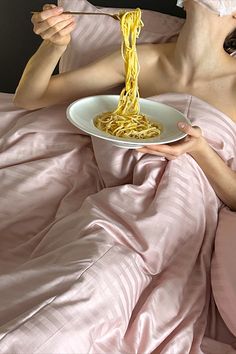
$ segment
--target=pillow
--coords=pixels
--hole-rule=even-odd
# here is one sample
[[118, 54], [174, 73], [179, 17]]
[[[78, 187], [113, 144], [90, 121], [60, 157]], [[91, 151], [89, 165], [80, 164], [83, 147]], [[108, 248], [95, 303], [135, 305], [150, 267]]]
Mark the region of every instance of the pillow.
[[[73, 32], [71, 41], [66, 51], [61, 58], [58, 71], [62, 72], [69, 71], [88, 64], [91, 62], [120, 48], [121, 44], [121, 39], [120, 26], [119, 22], [108, 16], [78, 16], [78, 24]], [[184, 22], [184, 19], [149, 10], [142, 10], [142, 18], [144, 25], [138, 43], [162, 43], [175, 40]], [[58, 0], [58, 5], [64, 7], [64, 10], [79, 11], [97, 13], [101, 12], [116, 13], [122, 9], [96, 7], [85, 0]]]

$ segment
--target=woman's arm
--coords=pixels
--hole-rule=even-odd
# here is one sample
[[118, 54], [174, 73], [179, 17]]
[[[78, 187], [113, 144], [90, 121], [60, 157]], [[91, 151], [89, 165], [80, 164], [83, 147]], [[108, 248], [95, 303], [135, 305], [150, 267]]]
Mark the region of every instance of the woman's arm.
[[34, 106], [43, 95], [48, 87], [50, 78], [60, 58], [66, 49], [71, 39], [70, 34], [75, 25], [73, 17], [69, 15], [62, 14], [63, 9], [52, 4], [50, 5], [44, 5], [42, 12], [34, 14], [31, 20], [34, 26], [33, 30], [36, 34], [41, 36], [43, 42], [36, 53], [32, 57], [27, 64], [17, 88], [14, 99], [15, 104], [24, 108], [34, 108]]
[[31, 109], [40, 108], [40, 106], [43, 106], [44, 97], [48, 88], [50, 84], [50, 80], [53, 72], [61, 56], [64, 52], [67, 46], [58, 46], [48, 41], [44, 41], [36, 52], [27, 64], [17, 88], [15, 93], [14, 100], [15, 105], [27, 109]]
[[60, 103], [70, 102], [81, 97], [91, 95], [97, 94], [114, 86], [117, 86], [124, 82], [124, 66], [121, 55], [119, 51], [83, 68], [57, 75], [52, 75], [55, 68], [70, 41], [70, 34], [74, 28], [74, 19], [69, 15], [62, 14], [55, 5], [45, 5], [41, 13], [33, 15], [32, 20], [34, 27], [34, 32], [40, 35], [44, 40], [39, 48], [27, 64], [14, 96], [14, 103], [18, 106], [27, 109], [35, 109]]
[[187, 124], [179, 124], [179, 129], [188, 134], [188, 135], [183, 141], [175, 143], [171, 145], [159, 145], [149, 146], [138, 150], [139, 151], [165, 157], [170, 160], [174, 160], [179, 156], [185, 153], [189, 153], [197, 162], [205, 174], [218, 196], [228, 207], [234, 211], [236, 211], [236, 172], [229, 168], [216, 152], [214, 151], [203, 137], [199, 127], [192, 127]]
[[225, 163], [219, 156], [209, 145], [205, 140], [205, 145], [202, 149], [195, 152], [190, 153], [199, 165], [205, 174], [215, 191], [218, 196], [231, 210], [236, 211], [236, 172], [229, 168]]

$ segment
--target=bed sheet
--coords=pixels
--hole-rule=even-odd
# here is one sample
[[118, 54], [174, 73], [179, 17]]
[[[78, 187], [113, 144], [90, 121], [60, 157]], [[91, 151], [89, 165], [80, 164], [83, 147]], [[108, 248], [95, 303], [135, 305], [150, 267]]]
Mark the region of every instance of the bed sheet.
[[[16, 353], [47, 354], [71, 353], [170, 354], [223, 354], [236, 353], [235, 304], [235, 262], [230, 245], [235, 244], [236, 215], [222, 204], [197, 164], [189, 155], [184, 155], [173, 161], [164, 161], [157, 157], [115, 147], [104, 141], [89, 136], [71, 125], [66, 118], [66, 106], [62, 105], [31, 111], [17, 109], [12, 103], [12, 94], [0, 94], [0, 130], [1, 134], [0, 147], [1, 198], [0, 209], [0, 350], [2, 354]], [[150, 98], [170, 105], [182, 111], [193, 123], [201, 126], [206, 138], [227, 164], [236, 170], [236, 125], [225, 115], [198, 98], [183, 94], [165, 94]]]

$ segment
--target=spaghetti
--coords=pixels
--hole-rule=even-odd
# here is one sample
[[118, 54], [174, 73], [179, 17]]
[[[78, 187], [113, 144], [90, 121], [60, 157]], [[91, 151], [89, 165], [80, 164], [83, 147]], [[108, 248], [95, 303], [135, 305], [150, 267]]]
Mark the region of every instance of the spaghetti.
[[119, 14], [121, 29], [123, 36], [121, 51], [125, 64], [125, 73], [126, 75], [125, 86], [121, 92], [117, 108], [114, 112], [108, 112], [98, 115], [95, 119], [95, 126], [99, 129], [107, 133], [118, 137], [142, 139], [154, 137], [160, 135], [161, 130], [158, 124], [150, 122], [146, 116], [140, 113], [138, 82], [138, 77], [140, 69], [138, 59], [136, 48], [136, 42], [143, 26], [143, 23], [141, 19], [141, 11], [139, 8], [135, 10]]

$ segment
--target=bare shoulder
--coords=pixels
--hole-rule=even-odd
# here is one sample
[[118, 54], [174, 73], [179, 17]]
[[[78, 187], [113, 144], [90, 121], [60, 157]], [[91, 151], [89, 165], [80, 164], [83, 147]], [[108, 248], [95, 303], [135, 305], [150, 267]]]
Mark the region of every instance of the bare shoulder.
[[159, 56], [168, 52], [171, 51], [175, 44], [176, 43], [148, 43], [144, 44], [140, 44], [137, 46], [138, 54], [140, 58], [145, 57], [146, 59], [149, 57], [153, 58], [154, 57], [159, 57]]
[[149, 44], [141, 44], [137, 46], [137, 50], [140, 64], [145, 61], [146, 64], [152, 64], [157, 61], [160, 57], [161, 56], [168, 54], [167, 53], [172, 51], [175, 44], [173, 43], [163, 43], [151, 44], [147, 43]]

